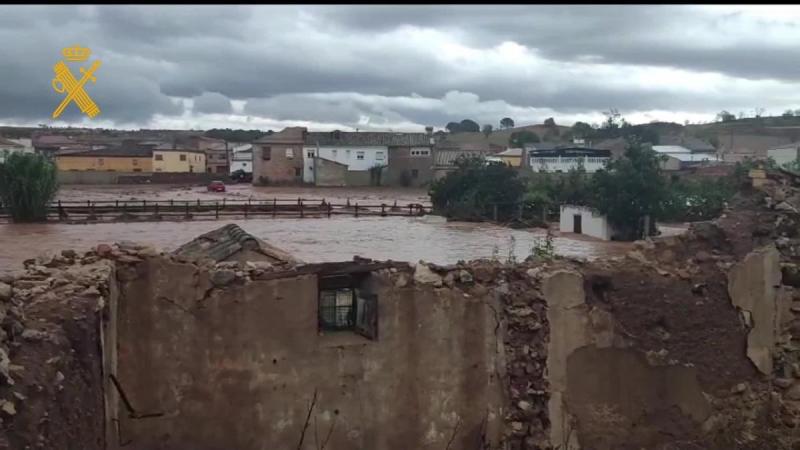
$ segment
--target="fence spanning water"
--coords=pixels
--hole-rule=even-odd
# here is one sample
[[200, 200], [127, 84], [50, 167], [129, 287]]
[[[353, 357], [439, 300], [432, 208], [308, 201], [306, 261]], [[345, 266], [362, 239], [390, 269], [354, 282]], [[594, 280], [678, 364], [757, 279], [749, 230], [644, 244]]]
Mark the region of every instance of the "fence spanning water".
[[[389, 203], [376, 203], [372, 202], [361, 204], [348, 200], [344, 203], [332, 203], [322, 199], [264, 199], [230, 200], [224, 198], [220, 200], [101, 200], [71, 201], [59, 200], [48, 206], [48, 221], [79, 221], [83, 222], [115, 220], [122, 221], [140, 221], [214, 219], [237, 217], [252, 218], [302, 218], [342, 216], [360, 217], [365, 216], [422, 216], [431, 213], [433, 207], [419, 203], [400, 204], [396, 201]], [[0, 205], [0, 220], [10, 221], [10, 215], [6, 208]]]

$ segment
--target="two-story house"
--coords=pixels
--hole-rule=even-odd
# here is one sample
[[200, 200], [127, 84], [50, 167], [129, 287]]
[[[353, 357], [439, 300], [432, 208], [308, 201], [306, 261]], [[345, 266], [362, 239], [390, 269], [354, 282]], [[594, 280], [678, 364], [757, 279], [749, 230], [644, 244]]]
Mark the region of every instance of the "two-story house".
[[548, 172], [552, 173], [567, 172], [571, 169], [577, 169], [581, 164], [587, 173], [592, 173], [604, 168], [611, 158], [611, 150], [589, 148], [572, 145], [559, 145], [544, 143], [539, 143], [532, 145], [526, 145], [525, 149], [528, 167], [535, 172]]
[[279, 183], [296, 182], [324, 186], [361, 186], [379, 183], [383, 185], [423, 185], [431, 181], [432, 129], [425, 133], [361, 132], [309, 132], [304, 128], [287, 128], [280, 132], [262, 138], [254, 142], [254, 183]]

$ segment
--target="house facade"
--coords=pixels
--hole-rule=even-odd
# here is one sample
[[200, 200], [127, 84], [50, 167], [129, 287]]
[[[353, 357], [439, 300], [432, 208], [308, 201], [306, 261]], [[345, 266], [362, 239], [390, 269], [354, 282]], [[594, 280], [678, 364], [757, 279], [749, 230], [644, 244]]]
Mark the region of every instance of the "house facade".
[[302, 127], [289, 127], [279, 132], [265, 136], [253, 142], [253, 184], [299, 184], [303, 182], [303, 158], [302, 154], [306, 129]]
[[21, 152], [25, 152], [25, 147], [21, 144], [8, 139], [0, 138], [0, 163], [3, 163], [8, 155], [12, 153]]
[[709, 151], [705, 150], [699, 151], [695, 151], [680, 145], [656, 145], [651, 148], [660, 155], [667, 157], [661, 163], [662, 170], [670, 171], [674, 171], [707, 164], [720, 162], [720, 160], [714, 151]]
[[767, 150], [767, 157], [772, 159], [780, 166], [790, 163], [800, 158], [800, 142], [796, 142], [772, 148]]
[[243, 145], [239, 145], [232, 148], [230, 166], [230, 174], [240, 170], [251, 175], [253, 172], [253, 148], [252, 144], [245, 144]]
[[204, 152], [200, 150], [188, 149], [180, 149], [174, 148], [171, 145], [167, 146], [156, 147], [153, 151], [152, 162], [153, 172], [184, 173], [202, 173], [206, 172], [206, 156]]
[[609, 223], [606, 217], [595, 210], [588, 207], [573, 205], [562, 205], [560, 209], [560, 226], [559, 231], [563, 233], [568, 233], [583, 234], [603, 240], [611, 240], [614, 236], [614, 229]]
[[[361, 186], [379, 183], [385, 185], [424, 185], [431, 180], [432, 138], [428, 133], [357, 132], [309, 132], [304, 128], [287, 128], [280, 132], [267, 136], [254, 142], [253, 163], [254, 183], [301, 183], [331, 186]], [[370, 170], [381, 166], [380, 171]]]
[[582, 166], [587, 173], [593, 173], [604, 168], [611, 158], [611, 152], [608, 150], [569, 146], [564, 147], [548, 148], [536, 148], [526, 147], [528, 166], [535, 172], [564, 173]]
[[135, 147], [118, 147], [112, 148], [85, 151], [80, 153], [58, 154], [54, 156], [58, 171], [101, 171], [124, 172], [138, 172], [149, 173], [153, 171], [152, 150], [147, 148]]
[[494, 145], [489, 143], [472, 143], [450, 142], [445, 140], [438, 142], [433, 150], [432, 169], [432, 180], [438, 180], [443, 178], [449, 173], [456, 170], [458, 160], [462, 158], [479, 157], [489, 158], [503, 151], [503, 147]]

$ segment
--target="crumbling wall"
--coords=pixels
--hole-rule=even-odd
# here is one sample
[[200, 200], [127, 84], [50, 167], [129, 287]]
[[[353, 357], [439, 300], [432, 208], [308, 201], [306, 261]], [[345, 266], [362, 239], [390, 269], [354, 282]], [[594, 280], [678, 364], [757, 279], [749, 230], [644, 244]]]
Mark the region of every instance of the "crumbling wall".
[[98, 330], [102, 327], [105, 302], [109, 295], [109, 282], [113, 273], [113, 266], [90, 253], [82, 257], [69, 250], [57, 255], [46, 255], [27, 261], [25, 270], [13, 275], [3, 275], [0, 281], [0, 417], [0, 449], [105, 449], [105, 432], [103, 374]]
[[273, 449], [282, 448], [325, 449], [497, 448], [504, 429], [503, 384], [498, 375], [500, 368], [499, 304], [468, 273], [445, 275], [420, 264], [413, 270], [403, 265], [371, 273], [371, 283], [379, 301], [379, 337], [373, 341], [350, 332], [319, 333], [317, 329], [317, 275], [303, 270], [276, 272], [259, 265], [229, 263], [202, 265], [181, 262], [165, 256], [138, 257], [134, 255], [117, 269], [120, 286], [118, 329], [118, 376], [120, 385], [138, 418], [119, 410], [121, 439], [132, 449]]

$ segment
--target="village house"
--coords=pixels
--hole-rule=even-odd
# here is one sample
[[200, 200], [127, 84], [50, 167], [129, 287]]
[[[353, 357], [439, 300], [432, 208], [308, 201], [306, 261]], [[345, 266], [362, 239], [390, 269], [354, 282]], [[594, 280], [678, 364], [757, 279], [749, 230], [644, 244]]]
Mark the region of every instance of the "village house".
[[522, 157], [524, 150], [523, 148], [510, 148], [494, 155], [486, 157], [487, 161], [497, 162], [501, 162], [506, 164], [511, 167], [517, 168], [522, 166]]
[[205, 155], [206, 173], [222, 174], [226, 174], [230, 172], [229, 151], [229, 145], [225, 140], [207, 137], [200, 135], [192, 135], [179, 138], [175, 144], [181, 148], [185, 148], [202, 151]]
[[279, 132], [267, 135], [253, 142], [253, 184], [300, 184], [303, 180], [303, 159], [301, 154], [307, 129], [301, 127], [289, 127]]
[[164, 144], [154, 148], [152, 154], [152, 164], [153, 172], [186, 173], [204, 173], [206, 170], [206, 154], [201, 150], [181, 148], [174, 148], [174, 144]]
[[149, 173], [153, 171], [153, 164], [152, 160], [153, 150], [147, 147], [135, 146], [121, 146], [102, 149], [85, 151], [77, 153], [57, 154], [54, 157], [58, 171], [101, 171], [124, 172], [140, 172]]
[[23, 152], [25, 151], [25, 146], [17, 142], [15, 142], [9, 139], [0, 138], [0, 163], [4, 162], [7, 156], [12, 153]]
[[432, 127], [425, 133], [361, 132], [309, 132], [304, 128], [288, 128], [280, 132], [266, 136], [254, 142], [254, 183], [303, 183], [321, 186], [364, 186], [379, 183], [385, 185], [424, 185], [431, 180]]
[[796, 161], [800, 158], [800, 142], [793, 142], [793, 143], [782, 145], [768, 149], [767, 152], [767, 157], [772, 159], [780, 166]]
[[604, 240], [608, 241], [615, 237], [615, 232], [613, 228], [606, 217], [593, 208], [576, 205], [561, 205], [560, 210], [559, 231], [563, 233], [569, 233], [582, 234]]
[[456, 163], [461, 159], [475, 157], [490, 157], [504, 151], [504, 147], [486, 142], [473, 143], [465, 142], [455, 142], [444, 140], [438, 142], [433, 150], [432, 173], [433, 180], [439, 180], [457, 168]]
[[605, 167], [611, 158], [611, 151], [577, 146], [570, 144], [564, 146], [541, 144], [536, 143], [532, 146], [526, 146], [527, 165], [535, 172], [565, 173], [572, 169], [577, 169], [581, 164], [587, 173], [593, 173]]
[[655, 145], [651, 148], [660, 155], [665, 156], [666, 160], [661, 163], [661, 169], [668, 171], [673, 171], [715, 163], [720, 161], [714, 151], [703, 150], [699, 151], [695, 151], [680, 145]]
[[241, 171], [247, 174], [253, 174], [253, 144], [243, 144], [232, 147], [231, 151], [230, 174], [241, 170]]

